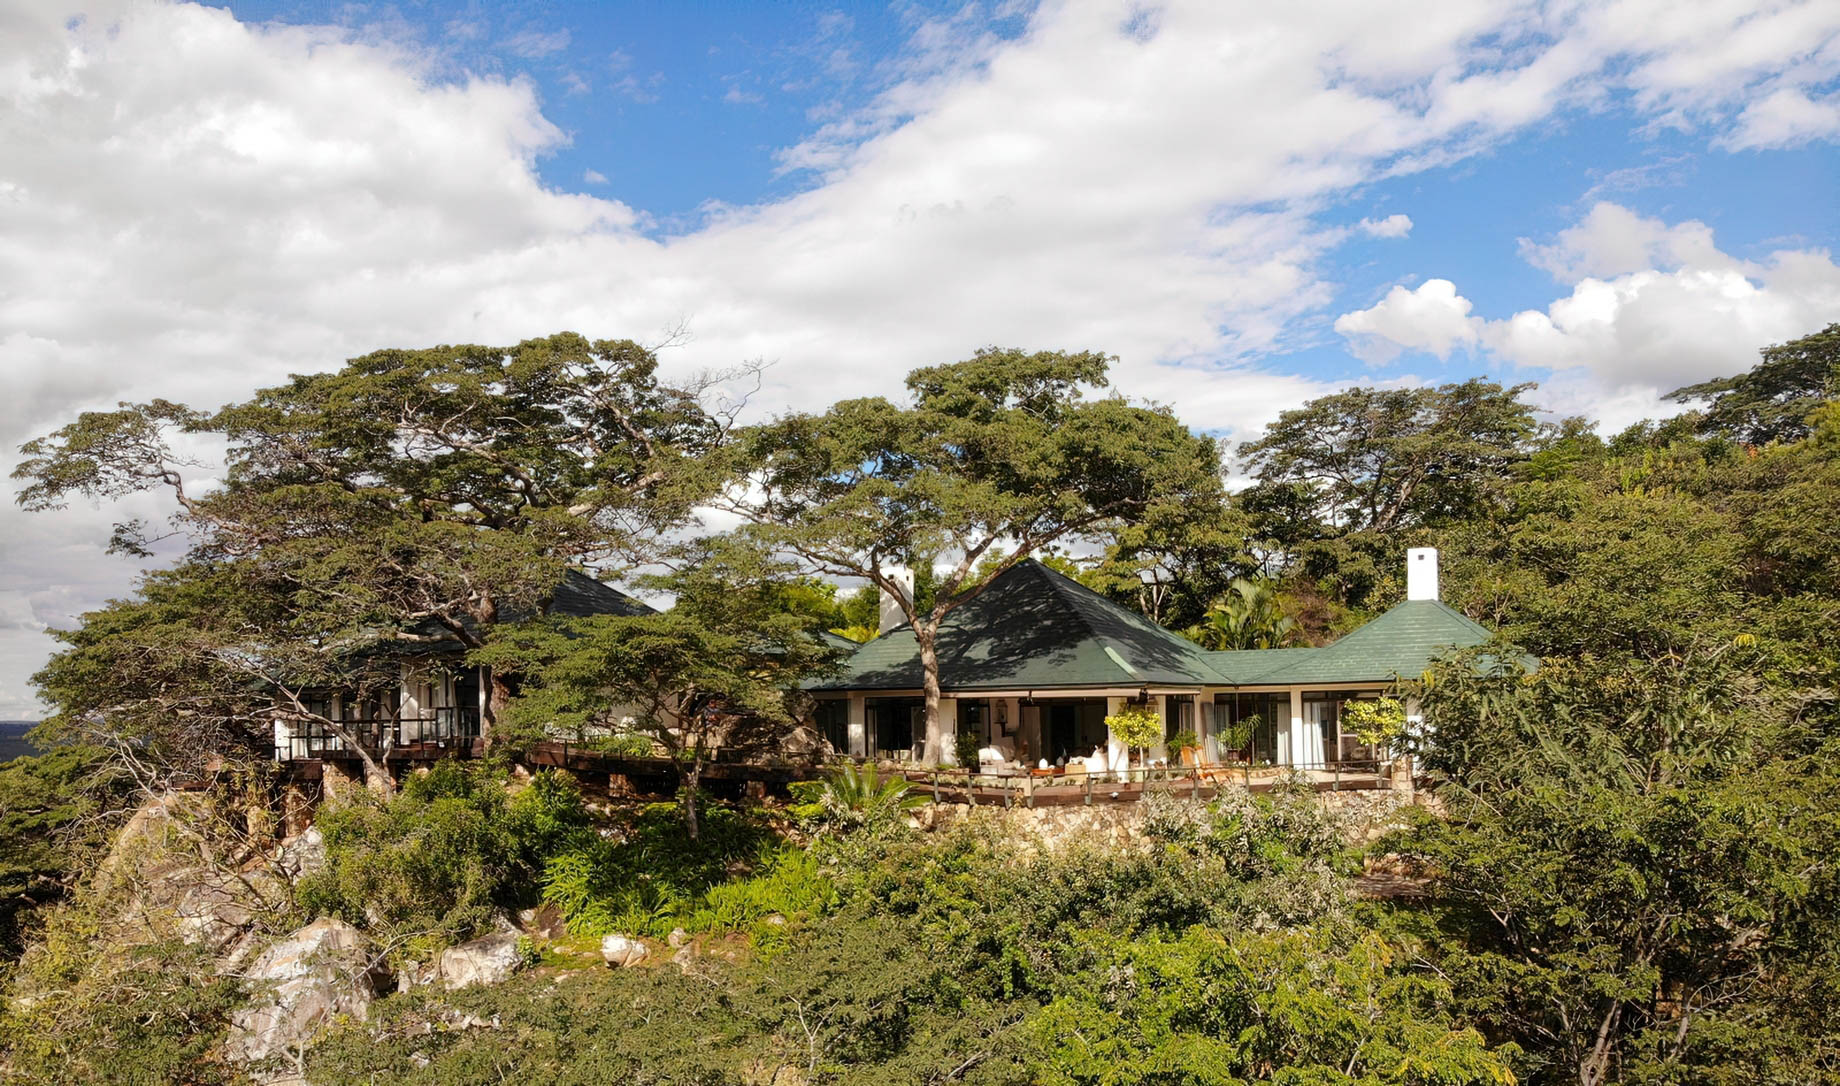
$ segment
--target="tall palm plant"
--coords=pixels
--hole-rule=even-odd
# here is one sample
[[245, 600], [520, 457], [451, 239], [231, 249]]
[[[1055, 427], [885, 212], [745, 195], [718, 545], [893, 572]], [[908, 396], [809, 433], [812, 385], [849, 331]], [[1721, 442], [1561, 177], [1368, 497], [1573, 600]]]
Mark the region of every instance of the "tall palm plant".
[[1230, 584], [1228, 593], [1218, 599], [1210, 606], [1201, 623], [1184, 631], [1185, 636], [1211, 650], [1261, 649], [1282, 647], [1295, 639], [1297, 627], [1295, 620], [1285, 615], [1272, 582], [1263, 578], [1256, 581], [1237, 577]]

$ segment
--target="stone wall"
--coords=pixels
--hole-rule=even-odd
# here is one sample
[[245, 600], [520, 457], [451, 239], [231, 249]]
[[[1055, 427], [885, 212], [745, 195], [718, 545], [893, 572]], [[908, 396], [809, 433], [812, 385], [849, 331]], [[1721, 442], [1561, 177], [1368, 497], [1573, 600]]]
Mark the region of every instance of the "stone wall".
[[[1035, 840], [1049, 850], [1077, 842], [1128, 846], [1142, 842], [1141, 830], [1146, 808], [1143, 802], [1116, 802], [1085, 805], [1042, 806], [1038, 808], [985, 806], [971, 807], [963, 803], [930, 804], [912, 811], [914, 823], [924, 831], [943, 829], [972, 819], [1013, 840]], [[1404, 822], [1404, 811], [1414, 806], [1432, 806], [1430, 794], [1408, 788], [1316, 792], [1316, 800], [1336, 816], [1350, 845], [1365, 846]]]

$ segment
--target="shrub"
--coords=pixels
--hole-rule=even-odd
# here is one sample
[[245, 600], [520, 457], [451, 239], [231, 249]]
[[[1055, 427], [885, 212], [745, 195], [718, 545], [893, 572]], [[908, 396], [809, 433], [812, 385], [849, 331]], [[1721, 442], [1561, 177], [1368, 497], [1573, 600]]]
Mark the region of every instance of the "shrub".
[[301, 880], [296, 890], [297, 901], [309, 914], [338, 916], [415, 956], [490, 927], [497, 912], [535, 903], [537, 878], [553, 854], [596, 839], [573, 779], [554, 771], [540, 772], [518, 796], [508, 799], [500, 773], [447, 760], [406, 781], [399, 795], [384, 803], [363, 795], [344, 805], [323, 810], [317, 822], [326, 840], [327, 857], [324, 869]]

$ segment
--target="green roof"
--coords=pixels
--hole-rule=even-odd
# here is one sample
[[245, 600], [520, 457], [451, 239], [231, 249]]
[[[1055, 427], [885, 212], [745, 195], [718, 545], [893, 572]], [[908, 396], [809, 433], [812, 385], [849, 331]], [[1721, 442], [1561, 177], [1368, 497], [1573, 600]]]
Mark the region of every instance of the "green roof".
[[[950, 690], [1044, 689], [1060, 687], [1195, 686], [1220, 682], [1199, 646], [1031, 559], [999, 575], [984, 591], [946, 616], [937, 639], [942, 688]], [[814, 684], [813, 689], [919, 689], [923, 683], [914, 631], [904, 624], [863, 645], [844, 664], [841, 673]]]
[[1209, 653], [1209, 662], [1235, 685], [1305, 685], [1392, 680], [1396, 677], [1414, 678], [1423, 673], [1433, 658], [1453, 648], [1468, 648], [1488, 641], [1492, 635], [1486, 628], [1437, 600], [1404, 601], [1328, 646], [1310, 649], [1253, 650]]
[[[1439, 601], [1405, 601], [1327, 647], [1211, 652], [1034, 561], [1028, 559], [995, 579], [985, 591], [950, 614], [940, 628], [939, 649], [942, 688], [949, 691], [1142, 686], [1278, 686], [1384, 682], [1421, 675], [1433, 658], [1450, 649], [1472, 647], [1491, 639], [1487, 629]], [[923, 684], [913, 631], [905, 624], [861, 646], [845, 661], [841, 672], [812, 686], [818, 690], [910, 690]]]

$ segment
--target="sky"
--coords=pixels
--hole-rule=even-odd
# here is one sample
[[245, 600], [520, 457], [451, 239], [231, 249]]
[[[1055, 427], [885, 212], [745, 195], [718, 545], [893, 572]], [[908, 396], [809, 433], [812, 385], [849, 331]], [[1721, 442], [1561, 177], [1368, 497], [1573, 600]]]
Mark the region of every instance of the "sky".
[[[1429, 384], [1476, 375], [1539, 383], [1531, 398], [1553, 417], [1585, 414], [1607, 431], [1681, 409], [1662, 393], [1754, 364], [1757, 350], [1840, 321], [1840, 4], [1711, 0], [1259, 2], [681, 3], [229, 3], [4, 0], [0, 18], [0, 464], [10, 472], [18, 445], [89, 410], [158, 396], [208, 408], [379, 347], [514, 341], [561, 330], [666, 343], [665, 370], [684, 374], [758, 360], [768, 365], [754, 411], [811, 410], [851, 395], [899, 395], [904, 373], [991, 345], [1114, 353], [1113, 385], [1231, 443], [1254, 436], [1281, 410], [1350, 384]], [[171, 511], [152, 496], [43, 514], [0, 509], [0, 719], [40, 715], [28, 678], [82, 612], [131, 591], [137, 566], [104, 553], [112, 521]]]

